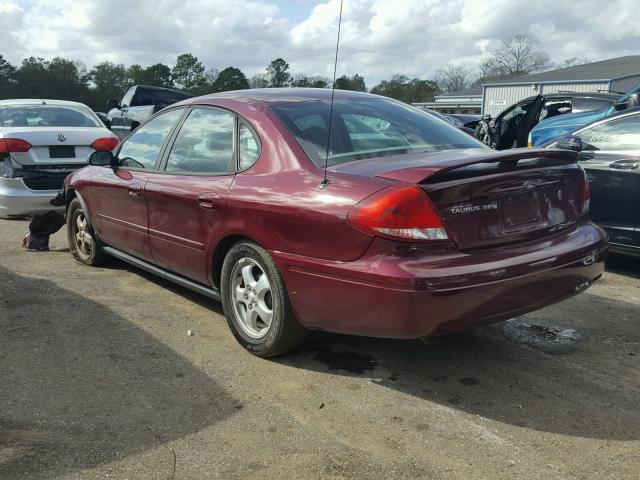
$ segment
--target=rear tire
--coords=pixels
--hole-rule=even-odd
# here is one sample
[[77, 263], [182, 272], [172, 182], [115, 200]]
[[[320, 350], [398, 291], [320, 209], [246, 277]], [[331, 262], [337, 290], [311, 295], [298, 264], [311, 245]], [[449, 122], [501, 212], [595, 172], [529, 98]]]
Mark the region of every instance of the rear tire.
[[70, 252], [76, 260], [86, 265], [95, 266], [105, 263], [107, 257], [100, 245], [100, 243], [91, 226], [87, 215], [79, 199], [75, 197], [70, 203], [67, 212], [67, 234]]
[[287, 290], [277, 266], [269, 254], [263, 248], [252, 242], [244, 241], [236, 244], [231, 248], [224, 260], [221, 275], [221, 293], [224, 312], [231, 330], [239, 343], [253, 354], [262, 357], [271, 357], [285, 353], [298, 347], [305, 339], [307, 330], [299, 324], [294, 315], [290, 304]]

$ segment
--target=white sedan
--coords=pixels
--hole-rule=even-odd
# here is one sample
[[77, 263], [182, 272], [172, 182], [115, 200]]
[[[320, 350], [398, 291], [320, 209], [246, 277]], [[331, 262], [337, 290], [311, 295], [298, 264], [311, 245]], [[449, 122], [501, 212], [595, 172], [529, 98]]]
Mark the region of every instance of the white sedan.
[[118, 144], [118, 140], [86, 105], [74, 102], [54, 100], [16, 99], [0, 101], [0, 218], [38, 214], [54, 209], [49, 202], [62, 188], [64, 179], [70, 172], [87, 164], [90, 154], [97, 150], [114, 150]]

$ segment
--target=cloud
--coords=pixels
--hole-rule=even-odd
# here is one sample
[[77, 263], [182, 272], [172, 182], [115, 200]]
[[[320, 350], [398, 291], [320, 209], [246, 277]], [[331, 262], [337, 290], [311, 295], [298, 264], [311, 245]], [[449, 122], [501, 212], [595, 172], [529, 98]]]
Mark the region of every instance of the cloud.
[[[3, 26], [3, 55], [14, 63], [27, 56], [63, 57], [81, 60], [90, 65], [103, 60], [148, 65], [158, 62], [172, 64], [177, 54], [191, 51], [209, 67], [237, 66], [249, 74], [264, 70], [269, 61], [277, 57], [286, 58], [295, 73], [331, 75], [337, 28], [339, 0], [314, 1], [234, 0], [31, 0], [27, 3], [0, 0], [0, 21]], [[628, 20], [636, 12], [637, 0], [582, 0], [578, 9], [573, 0], [539, 0], [535, 3], [521, 0], [345, 0], [338, 74], [363, 74], [369, 87], [395, 73], [402, 73], [411, 77], [428, 78], [449, 62], [477, 66], [485, 54], [505, 39], [521, 33], [534, 35], [555, 62], [573, 57], [587, 57], [595, 60], [637, 53], [640, 39], [640, 23]]]

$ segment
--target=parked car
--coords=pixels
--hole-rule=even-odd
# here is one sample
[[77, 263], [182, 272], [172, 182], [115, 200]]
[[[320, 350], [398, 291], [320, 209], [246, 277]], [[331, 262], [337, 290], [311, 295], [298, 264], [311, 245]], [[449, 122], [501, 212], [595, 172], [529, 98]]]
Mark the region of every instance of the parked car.
[[80, 103], [66, 101], [33, 99], [0, 100], [0, 218], [41, 213], [54, 209], [48, 202], [62, 189], [64, 178], [73, 170], [87, 165], [90, 154], [97, 150], [113, 150], [119, 142], [87, 106]]
[[606, 230], [609, 235], [612, 251], [640, 256], [640, 107], [620, 113], [585, 127], [578, 129], [570, 135], [550, 144], [550, 147], [571, 149], [580, 152], [580, 163], [587, 173], [591, 192], [590, 206], [592, 220]]
[[614, 103], [620, 95], [608, 93], [561, 92], [529, 97], [507, 108], [495, 118], [485, 117], [479, 123], [477, 129], [477, 136], [484, 143], [495, 149], [500, 150], [527, 146], [529, 132], [540, 122], [548, 118], [571, 113], [590, 111], [606, 108]]
[[447, 114], [446, 116], [452, 119], [455, 125], [459, 127], [462, 126], [467, 128], [476, 129], [478, 124], [482, 120], [482, 115], [468, 114]]
[[172, 104], [191, 97], [189, 93], [174, 89], [142, 85], [137, 85], [130, 88], [125, 94], [120, 102], [110, 101], [108, 103], [109, 110], [106, 119], [108, 128], [121, 139], [125, 138], [128, 134], [151, 117], [155, 113], [164, 108]]
[[462, 131], [476, 138], [476, 131], [472, 128], [465, 126], [461, 121], [457, 120], [451, 116], [443, 114], [435, 110], [424, 108], [420, 108], [429, 114], [446, 122], [452, 125]]
[[528, 146], [541, 146], [547, 143], [570, 133], [580, 128], [601, 120], [625, 109], [633, 108], [640, 105], [640, 84], [628, 93], [617, 99], [614, 103], [598, 108], [553, 118], [546, 119], [540, 123], [530, 132]]
[[[607, 247], [606, 233], [588, 219], [588, 183], [575, 153], [561, 150], [494, 151], [450, 125], [399, 101], [364, 93], [335, 91], [335, 105], [331, 109], [331, 89], [297, 89], [240, 90], [191, 99], [163, 110], [129, 136], [116, 152], [93, 153], [89, 167], [73, 173], [66, 181], [67, 223], [71, 254], [82, 263], [95, 266], [108, 254], [221, 301], [231, 330], [242, 345], [258, 356], [273, 356], [298, 346], [308, 329], [381, 337], [416, 338], [462, 330], [517, 316], [580, 293], [601, 276]], [[351, 128], [354, 117], [388, 135], [384, 145], [376, 146]], [[327, 133], [331, 110], [332, 135]]]

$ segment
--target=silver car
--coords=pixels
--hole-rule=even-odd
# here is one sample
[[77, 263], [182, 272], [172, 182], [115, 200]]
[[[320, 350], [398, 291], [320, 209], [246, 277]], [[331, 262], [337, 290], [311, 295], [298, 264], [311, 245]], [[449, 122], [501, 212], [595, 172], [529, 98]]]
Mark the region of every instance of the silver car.
[[68, 101], [33, 99], [0, 100], [0, 218], [38, 214], [54, 209], [49, 202], [61, 190], [64, 179], [70, 172], [87, 164], [89, 155], [96, 150], [113, 150], [118, 146], [118, 140], [86, 105]]

